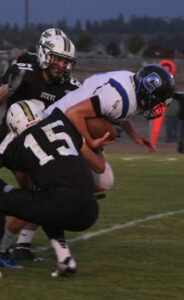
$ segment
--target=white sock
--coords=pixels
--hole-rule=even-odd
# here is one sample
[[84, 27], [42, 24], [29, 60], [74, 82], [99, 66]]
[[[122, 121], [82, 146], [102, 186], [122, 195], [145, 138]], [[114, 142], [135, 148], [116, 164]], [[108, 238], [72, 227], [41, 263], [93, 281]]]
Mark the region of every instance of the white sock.
[[12, 242], [12, 241], [16, 234], [13, 233], [7, 229], [6, 228], [2, 239], [1, 242], [0, 248], [1, 252], [6, 252], [6, 251], [10, 246]]
[[65, 243], [61, 243], [54, 239], [51, 239], [50, 241], [52, 246], [54, 249], [57, 257], [57, 261], [59, 262], [63, 262], [67, 257], [71, 256], [71, 253], [69, 248], [66, 242]]
[[31, 242], [36, 231], [34, 230], [26, 229], [22, 229], [20, 232], [18, 239], [16, 243], [16, 244], [27, 243], [31, 243]]

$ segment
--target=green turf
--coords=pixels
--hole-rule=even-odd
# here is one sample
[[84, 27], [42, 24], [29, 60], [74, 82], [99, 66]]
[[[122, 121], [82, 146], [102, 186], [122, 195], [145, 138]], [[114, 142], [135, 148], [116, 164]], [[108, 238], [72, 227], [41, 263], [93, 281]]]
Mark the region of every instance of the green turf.
[[[42, 263], [27, 264], [23, 270], [9, 270], [3, 269], [3, 277], [0, 281], [0, 299], [19, 300], [46, 299], [61, 300], [122, 300], [184, 300], [184, 225], [183, 212], [145, 221], [141, 221], [136, 224], [127, 222], [142, 219], [162, 213], [179, 211], [184, 209], [184, 156], [180, 154], [160, 154], [156, 153], [140, 154], [124, 154], [108, 154], [108, 159], [112, 166], [115, 174], [115, 185], [107, 194], [106, 199], [100, 200], [100, 215], [96, 224], [88, 231], [76, 234], [67, 233], [67, 237], [70, 242], [72, 253], [78, 264], [78, 272], [76, 276], [65, 278], [51, 278], [50, 274], [55, 266], [54, 255], [50, 247], [46, 250], [40, 250], [39, 254], [47, 259]], [[86, 240], [74, 241], [74, 237], [112, 227], [117, 224], [126, 226], [121, 228]], [[34, 240], [34, 248], [50, 246], [42, 231], [38, 230]], [[0, 176], [12, 183], [16, 182], [7, 170], [3, 169]]]

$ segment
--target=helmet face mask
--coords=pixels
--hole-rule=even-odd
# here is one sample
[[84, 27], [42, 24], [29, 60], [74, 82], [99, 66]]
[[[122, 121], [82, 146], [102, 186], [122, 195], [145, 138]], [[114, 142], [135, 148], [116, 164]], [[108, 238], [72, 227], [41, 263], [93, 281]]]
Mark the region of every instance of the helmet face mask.
[[[41, 38], [39, 42], [38, 49], [37, 48], [39, 63], [41, 68], [46, 71], [51, 81], [55, 82], [59, 82], [63, 83], [69, 76], [74, 67], [76, 61], [75, 54], [75, 48], [73, 44], [66, 36], [67, 35], [62, 35], [61, 31], [59, 35], [55, 31], [50, 34], [42, 34]], [[58, 58], [53, 61], [53, 57]], [[63, 61], [63, 63], [60, 62]]]
[[162, 67], [158, 65], [150, 65], [143, 67], [140, 71], [135, 74], [136, 91], [139, 113], [139, 114], [143, 114], [148, 120], [157, 118], [161, 116], [163, 112], [163, 107], [167, 106], [170, 101], [171, 101], [172, 95], [174, 91], [175, 85], [174, 80], [172, 75]]
[[6, 118], [6, 122], [9, 129], [9, 131], [11, 131], [15, 133], [15, 135], [20, 135], [23, 131], [32, 126], [36, 124], [44, 118], [44, 114], [43, 112], [44, 108], [44, 104], [42, 101], [34, 100], [24, 100], [15, 103], [11, 105], [7, 112]]
[[66, 80], [67, 80], [70, 75], [72, 70], [73, 70], [75, 64], [75, 60], [74, 59], [70, 59], [70, 57], [66, 57], [63, 55], [59, 55], [52, 52], [53, 53], [48, 53], [46, 60], [49, 61], [48, 66], [45, 70], [48, 74], [49, 78], [54, 82], [58, 82], [62, 83]]

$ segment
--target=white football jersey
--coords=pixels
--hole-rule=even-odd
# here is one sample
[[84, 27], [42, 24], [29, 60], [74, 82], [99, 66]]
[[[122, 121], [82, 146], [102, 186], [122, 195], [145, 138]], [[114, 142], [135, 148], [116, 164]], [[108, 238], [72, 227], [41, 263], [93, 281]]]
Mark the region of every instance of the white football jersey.
[[86, 79], [82, 85], [77, 89], [70, 92], [66, 95], [48, 107], [45, 111], [45, 115], [48, 116], [57, 106], [64, 113], [71, 107], [78, 103], [86, 100], [92, 98], [92, 104], [94, 99], [91, 97], [97, 96], [99, 109], [100, 109], [100, 115], [105, 117], [113, 121], [121, 120], [125, 118], [130, 118], [136, 113], [137, 109], [137, 103], [135, 91], [135, 84], [133, 79], [134, 73], [127, 71], [115, 71], [109, 72], [96, 74]]

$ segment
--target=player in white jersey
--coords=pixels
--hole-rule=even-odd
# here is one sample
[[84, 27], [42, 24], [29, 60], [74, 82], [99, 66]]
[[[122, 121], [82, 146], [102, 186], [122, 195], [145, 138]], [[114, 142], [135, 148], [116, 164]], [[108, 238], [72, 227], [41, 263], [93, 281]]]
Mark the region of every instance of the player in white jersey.
[[100, 112], [96, 111], [97, 115], [101, 114], [105, 116], [110, 119], [116, 119], [122, 116], [127, 118], [135, 114], [137, 107], [137, 103], [135, 91], [135, 84], [133, 80], [134, 73], [127, 71], [114, 71], [112, 72], [102, 73], [96, 74], [86, 79], [79, 89], [73, 93], [74, 92], [69, 93], [67, 97], [63, 97], [48, 108], [45, 112], [46, 114], [50, 114], [55, 107], [59, 107], [63, 112], [69, 111], [67, 110], [80, 102], [81, 102], [87, 99], [90, 99], [98, 101], [94, 96], [98, 96], [99, 100], [100, 107]]
[[129, 122], [124, 123], [123, 120], [127, 120], [137, 113], [139, 114], [143, 114], [148, 120], [159, 117], [162, 113], [162, 107], [167, 104], [169, 98], [171, 99], [175, 86], [174, 80], [172, 75], [162, 67], [158, 65], [147, 65], [135, 73], [127, 71], [117, 71], [97, 74], [86, 79], [79, 89], [71, 92], [50, 106], [45, 110], [45, 114], [48, 115], [53, 111], [55, 107], [60, 108], [77, 128], [81, 134], [85, 137], [90, 147], [97, 148], [101, 146], [101, 139], [92, 139], [88, 131], [85, 120], [86, 118], [103, 116], [114, 122], [120, 123], [123, 128], [126, 123], [126, 131], [136, 142], [142, 146], [147, 146], [151, 151], [153, 148], [151, 142], [140, 136], [134, 129]]
[[[129, 119], [130, 118], [137, 113], [144, 114], [147, 119], [155, 118], [160, 116], [162, 112], [162, 106], [167, 103], [167, 99], [171, 98], [175, 85], [172, 75], [163, 68], [157, 65], [149, 65], [144, 67], [136, 73], [125, 71], [118, 71], [96, 74], [86, 79], [82, 85], [76, 90], [71, 92], [50, 106], [45, 110], [45, 114], [48, 115], [57, 107], [62, 110], [85, 138], [91, 148], [99, 148], [102, 144], [102, 139], [93, 139], [90, 135], [87, 128], [85, 120], [86, 118], [95, 117], [106, 117], [114, 123], [119, 122], [129, 136], [133, 138], [136, 143], [143, 147], [147, 146], [150, 151], [155, 151], [155, 149], [150, 141], [141, 136], [136, 132]], [[99, 190], [105, 190], [110, 188], [114, 183], [113, 173], [108, 162], [104, 173], [94, 177], [95, 183]]]

